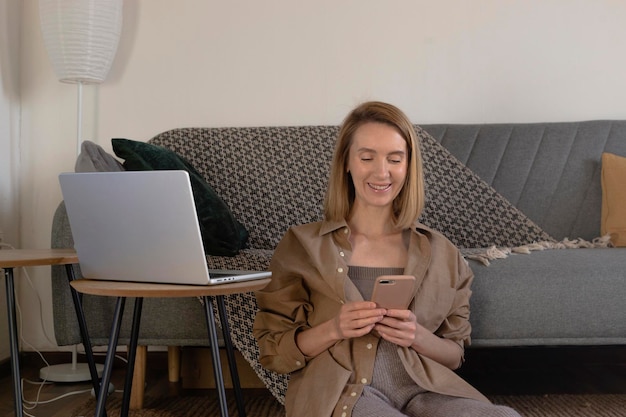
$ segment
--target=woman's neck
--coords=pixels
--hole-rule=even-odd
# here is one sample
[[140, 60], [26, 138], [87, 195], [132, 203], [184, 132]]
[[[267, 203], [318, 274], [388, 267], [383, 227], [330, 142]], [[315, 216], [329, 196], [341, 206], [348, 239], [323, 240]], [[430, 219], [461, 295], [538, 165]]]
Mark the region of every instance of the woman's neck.
[[362, 209], [360, 210], [354, 210], [347, 221], [353, 235], [355, 234], [369, 237], [370, 238], [385, 237], [402, 231], [398, 229], [393, 225], [392, 217], [390, 210], [368, 210]]
[[348, 221], [351, 231], [349, 239], [352, 249], [349, 261], [349, 265], [357, 265], [371, 267], [401, 267], [406, 266], [408, 242], [405, 242], [404, 236], [401, 229], [394, 227], [390, 218], [382, 216], [375, 218], [369, 217], [353, 216]]

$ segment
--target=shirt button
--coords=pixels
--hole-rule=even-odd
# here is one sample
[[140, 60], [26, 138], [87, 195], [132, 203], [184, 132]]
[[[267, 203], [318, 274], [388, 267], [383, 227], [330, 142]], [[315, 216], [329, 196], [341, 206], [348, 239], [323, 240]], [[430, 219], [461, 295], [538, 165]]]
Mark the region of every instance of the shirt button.
[[340, 251], [339, 254], [341, 257], [344, 257], [345, 255], [343, 251]]
[[336, 270], [340, 273], [343, 273], [343, 268], [339, 267], [341, 268], [339, 268]]
[[296, 361], [296, 365], [299, 366], [303, 365], [302, 364], [301, 361]]
[[347, 415], [346, 411], [345, 413], [344, 411], [341, 415], [342, 417], [346, 417]]
[[350, 395], [353, 397], [354, 397], [358, 394], [356, 392], [352, 392]]
[[344, 234], [348, 234], [349, 233], [348, 228], [344, 228]]
[[346, 405], [345, 404], [342, 408], [343, 410], [347, 410], [348, 406]]
[[362, 378], [361, 381], [362, 384], [366, 384], [367, 383], [367, 379], [366, 378]]
[[373, 346], [371, 343], [369, 343], [366, 345], [367, 349], [370, 349], [371, 350]]

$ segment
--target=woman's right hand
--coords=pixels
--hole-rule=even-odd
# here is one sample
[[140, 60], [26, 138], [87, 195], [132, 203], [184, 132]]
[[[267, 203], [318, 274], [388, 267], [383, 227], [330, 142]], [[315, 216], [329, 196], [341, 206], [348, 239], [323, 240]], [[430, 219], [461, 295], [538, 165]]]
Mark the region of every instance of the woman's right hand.
[[382, 308], [378, 308], [374, 302], [368, 301], [357, 301], [343, 304], [338, 314], [334, 319], [336, 335], [338, 340], [353, 338], [362, 336], [367, 334], [374, 328], [375, 324], [381, 321], [386, 314], [386, 310]]
[[296, 338], [296, 343], [304, 355], [314, 357], [334, 345], [337, 341], [345, 339], [359, 337], [368, 334], [373, 328], [375, 324], [381, 321], [386, 313], [386, 309], [377, 308], [375, 303], [370, 301], [360, 301], [356, 302], [350, 302], [343, 304], [338, 314], [333, 318], [319, 325], [297, 333]]

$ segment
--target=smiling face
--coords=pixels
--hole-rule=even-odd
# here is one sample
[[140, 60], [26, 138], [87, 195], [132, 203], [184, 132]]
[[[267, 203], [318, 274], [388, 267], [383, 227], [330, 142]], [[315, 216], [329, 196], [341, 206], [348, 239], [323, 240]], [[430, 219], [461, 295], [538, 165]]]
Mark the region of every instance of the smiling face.
[[369, 122], [362, 125], [354, 132], [347, 162], [347, 170], [351, 175], [354, 187], [355, 195], [353, 210], [364, 208], [383, 208], [391, 210], [393, 202], [400, 192], [407, 176], [408, 154], [406, 141], [400, 133], [392, 126], [382, 123]]

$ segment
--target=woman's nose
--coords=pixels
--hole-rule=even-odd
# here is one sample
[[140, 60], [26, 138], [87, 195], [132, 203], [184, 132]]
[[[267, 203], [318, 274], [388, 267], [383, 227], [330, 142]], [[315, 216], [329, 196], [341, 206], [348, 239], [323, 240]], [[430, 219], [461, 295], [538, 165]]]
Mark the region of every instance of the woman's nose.
[[377, 162], [375, 172], [377, 176], [385, 178], [389, 175], [388, 163], [384, 159]]

